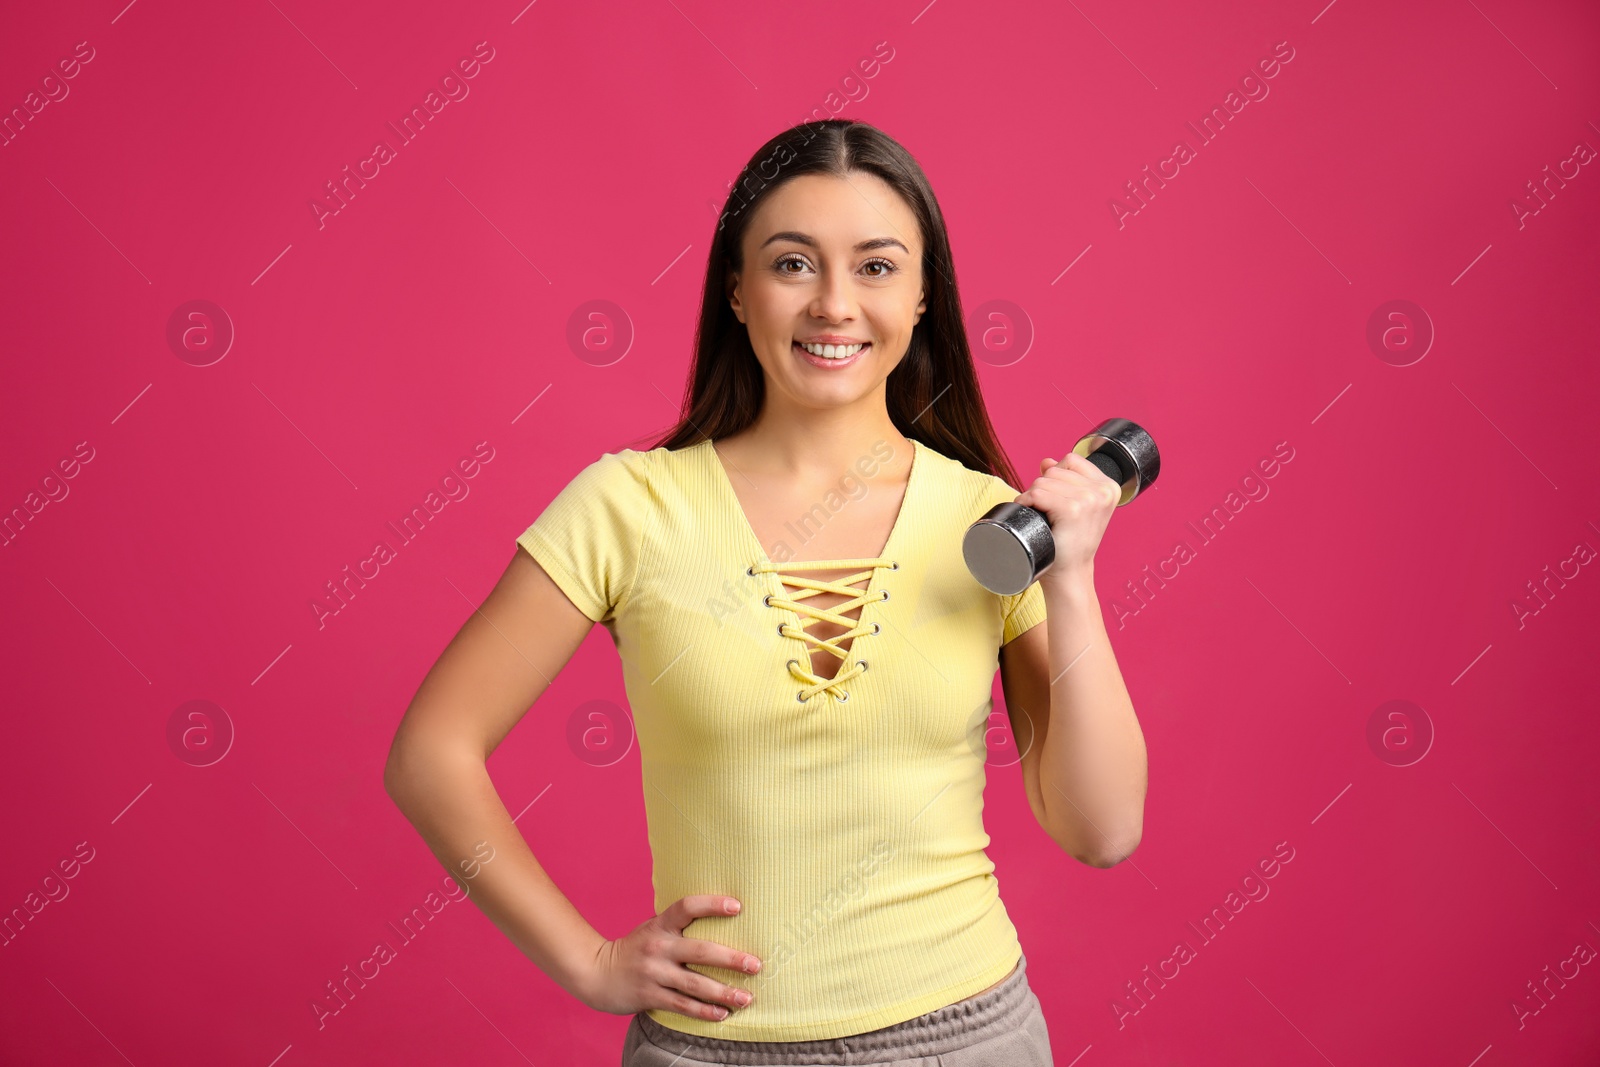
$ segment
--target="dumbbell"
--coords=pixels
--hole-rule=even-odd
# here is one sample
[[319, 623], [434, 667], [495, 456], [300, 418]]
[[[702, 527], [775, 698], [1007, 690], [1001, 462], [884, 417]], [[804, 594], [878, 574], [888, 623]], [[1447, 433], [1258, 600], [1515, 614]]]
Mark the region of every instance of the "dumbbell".
[[[1008, 502], [996, 505], [970, 526], [963, 539], [963, 555], [970, 572], [987, 590], [1004, 595], [1020, 593], [1040, 577], [1055, 561], [1055, 546], [1049, 522], [1043, 514], [1029, 506]], [[1157, 479], [1161, 460], [1152, 437], [1138, 425], [1125, 418], [1112, 418], [1101, 423], [1077, 442], [1072, 451], [1085, 458], [1122, 487], [1117, 506], [1126, 505]]]

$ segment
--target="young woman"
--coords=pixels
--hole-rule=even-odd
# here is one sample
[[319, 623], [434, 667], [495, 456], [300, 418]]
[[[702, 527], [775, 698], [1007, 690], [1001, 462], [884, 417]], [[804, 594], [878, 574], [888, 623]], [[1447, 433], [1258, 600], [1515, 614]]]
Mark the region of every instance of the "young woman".
[[[987, 855], [981, 812], [990, 694], [998, 666], [1031, 810], [1052, 841], [1087, 865], [1109, 868], [1139, 843], [1148, 769], [1142, 735], [1111, 649], [1093, 586], [1092, 560], [1118, 498], [1117, 486], [1078, 455], [1049, 459], [1023, 494], [989, 424], [971, 361], [944, 220], [921, 168], [899, 144], [866, 123], [830, 120], [799, 125], [774, 138], [745, 166], [712, 241], [685, 417], [655, 448], [604, 455], [573, 478], [524, 533], [499, 583], [427, 675], [397, 732], [386, 770], [387, 789], [449, 870], [466, 869], [481, 840], [496, 845], [495, 862], [475, 868], [472, 899], [544, 972], [593, 1009], [630, 1016], [623, 1067], [689, 1064], [939, 1063], [971, 1067], [1052, 1063], [1047, 1028]], [[555, 886], [523, 842], [491, 784], [483, 763], [599, 622], [618, 648], [640, 749], [658, 914], [616, 941], [600, 936]], [[1049, 519], [1058, 559], [1039, 581], [1014, 597], [989, 593], [966, 572], [959, 546], [967, 526], [996, 503], [1016, 499]]]

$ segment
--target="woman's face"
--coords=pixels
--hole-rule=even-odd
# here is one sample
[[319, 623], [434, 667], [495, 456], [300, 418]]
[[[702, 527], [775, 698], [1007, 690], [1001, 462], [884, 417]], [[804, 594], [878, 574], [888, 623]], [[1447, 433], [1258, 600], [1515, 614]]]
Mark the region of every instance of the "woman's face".
[[[787, 181], [764, 200], [743, 233], [743, 269], [730, 278], [729, 300], [736, 315], [745, 326], [769, 387], [802, 404], [834, 406], [878, 391], [907, 350], [914, 326], [926, 309], [922, 276], [922, 237], [913, 211], [886, 182], [874, 175], [853, 171], [846, 180], [831, 176], [806, 175]], [[858, 353], [843, 360], [810, 357], [800, 345], [820, 340], [867, 343]]]

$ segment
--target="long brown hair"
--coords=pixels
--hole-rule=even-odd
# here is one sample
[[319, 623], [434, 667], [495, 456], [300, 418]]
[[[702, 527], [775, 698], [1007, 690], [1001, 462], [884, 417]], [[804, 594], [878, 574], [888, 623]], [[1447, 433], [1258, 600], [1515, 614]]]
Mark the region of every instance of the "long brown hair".
[[1021, 492], [1015, 470], [999, 444], [983, 402], [968, 343], [946, 227], [938, 203], [922, 169], [901, 144], [870, 124], [844, 118], [800, 123], [768, 141], [741, 170], [718, 221], [708, 258], [692, 366], [680, 421], [651, 447], [675, 449], [735, 434], [756, 421], [764, 399], [765, 380], [746, 328], [733, 313], [725, 290], [732, 272], [742, 270], [742, 238], [755, 209], [781, 185], [804, 174], [846, 177], [852, 170], [876, 175], [898, 192], [917, 216], [924, 244], [922, 267], [927, 310], [914, 327], [906, 355], [886, 379], [887, 411], [896, 430], [972, 469], [997, 476]]

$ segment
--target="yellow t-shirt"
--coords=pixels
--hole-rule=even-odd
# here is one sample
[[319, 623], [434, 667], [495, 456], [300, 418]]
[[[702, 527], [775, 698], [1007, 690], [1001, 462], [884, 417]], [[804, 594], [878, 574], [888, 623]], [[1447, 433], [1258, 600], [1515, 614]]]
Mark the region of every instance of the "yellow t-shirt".
[[[960, 550], [965, 529], [992, 506], [1017, 495], [1002, 479], [970, 469], [917, 441], [904, 501], [882, 556], [854, 562], [861, 628], [831, 681], [811, 671], [815, 637], [799, 636], [814, 620], [803, 583], [829, 577], [794, 565], [808, 557], [803, 541], [852, 502], [845, 492], [830, 494], [788, 525], [794, 536], [768, 557], [750, 525], [710, 439], [686, 448], [608, 453], [577, 474], [518, 539], [585, 615], [608, 628], [618, 650], [640, 751], [656, 911], [691, 893], [727, 893], [743, 902], [739, 915], [696, 918], [683, 936], [733, 946], [763, 960], [759, 975], [690, 963], [690, 968], [755, 994], [754, 1003], [715, 1023], [664, 1010], [648, 1013], [664, 1026], [690, 1034], [755, 1041], [821, 1040], [883, 1028], [963, 999], [1009, 975], [1022, 949], [1000, 898], [982, 819], [987, 729], [999, 647], [1046, 618], [1038, 584], [1012, 597], [991, 593], [970, 576]], [[866, 487], [851, 481], [844, 487], [858, 498]]]

